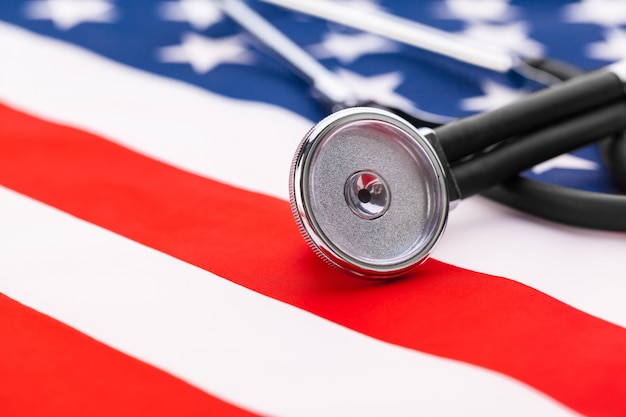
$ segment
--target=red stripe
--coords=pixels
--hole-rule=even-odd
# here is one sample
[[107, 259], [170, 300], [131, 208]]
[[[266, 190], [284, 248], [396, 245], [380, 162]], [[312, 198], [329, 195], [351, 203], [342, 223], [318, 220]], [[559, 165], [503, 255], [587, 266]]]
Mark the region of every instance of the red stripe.
[[382, 284], [352, 279], [327, 267], [312, 254], [298, 234], [286, 202], [235, 188], [176, 169], [84, 132], [38, 120], [4, 107], [0, 112], [0, 183], [32, 197], [257, 291], [299, 307], [373, 337], [414, 349], [479, 365], [514, 377], [542, 391], [578, 411], [593, 416], [621, 416], [626, 414], [626, 330], [577, 310], [533, 289], [513, 281], [469, 271], [431, 260], [410, 278]]
[[213, 397], [166, 373], [119, 352], [59, 322], [30, 309], [0, 294], [0, 412], [1, 416], [62, 416], [66, 417], [103, 416], [210, 416], [251, 417], [255, 415]]

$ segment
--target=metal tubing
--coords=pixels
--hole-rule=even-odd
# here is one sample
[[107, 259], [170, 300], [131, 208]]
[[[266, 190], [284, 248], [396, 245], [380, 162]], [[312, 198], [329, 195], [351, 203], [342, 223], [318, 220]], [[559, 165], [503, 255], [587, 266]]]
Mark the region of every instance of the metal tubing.
[[517, 66], [518, 60], [514, 55], [505, 50], [496, 49], [490, 46], [474, 44], [466, 39], [425, 25], [380, 11], [375, 13], [351, 7], [338, 1], [322, 0], [260, 0], [264, 2], [273, 4], [372, 33], [413, 46], [427, 50], [484, 68], [503, 73], [510, 71]]

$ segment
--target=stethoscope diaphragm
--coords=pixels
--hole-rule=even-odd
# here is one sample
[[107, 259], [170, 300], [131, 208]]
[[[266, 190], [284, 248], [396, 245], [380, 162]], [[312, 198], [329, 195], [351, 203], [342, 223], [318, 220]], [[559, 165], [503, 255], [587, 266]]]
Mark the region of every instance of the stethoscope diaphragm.
[[410, 123], [386, 110], [359, 107], [346, 109], [332, 114], [316, 125], [304, 138], [294, 158], [290, 178], [290, 191], [292, 211], [303, 235], [311, 248], [325, 261], [343, 270], [359, 276], [374, 278], [386, 278], [401, 275], [425, 261], [444, 231], [449, 209], [449, 196], [445, 169], [438, 154], [427, 138]]

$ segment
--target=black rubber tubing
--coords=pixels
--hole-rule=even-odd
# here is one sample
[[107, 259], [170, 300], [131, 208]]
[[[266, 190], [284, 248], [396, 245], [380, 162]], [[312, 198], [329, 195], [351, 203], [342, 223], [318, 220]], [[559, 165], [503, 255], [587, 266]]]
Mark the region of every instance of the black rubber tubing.
[[520, 177], [506, 183], [506, 186], [494, 187], [483, 193], [483, 195], [493, 200], [527, 213], [553, 221], [574, 226], [610, 231], [626, 231], [626, 196], [620, 195], [590, 192], [530, 180]]
[[[626, 196], [579, 190], [529, 179], [518, 176], [511, 180], [487, 190], [482, 195], [494, 201], [524, 212], [553, 221], [572, 226], [611, 231], [626, 232]], [[601, 143], [604, 159], [614, 178], [626, 185], [626, 138], [621, 131], [615, 136], [604, 139]], [[527, 64], [563, 80], [569, 79], [581, 75], [580, 70], [567, 64], [550, 59], [540, 59], [527, 62]]]
[[465, 198], [484, 191], [489, 188], [512, 178], [518, 173], [527, 169], [541, 162], [599, 140], [607, 136], [626, 129], [626, 101], [619, 101], [574, 117], [532, 133], [518, 138], [468, 160], [460, 162], [452, 166], [452, 173], [455, 178], [462, 197]]
[[601, 151], [603, 160], [610, 172], [614, 180], [622, 190], [626, 189], [626, 134], [621, 134], [616, 137], [603, 140], [600, 144]]
[[539, 58], [526, 58], [522, 59], [523, 64], [528, 65], [529, 67], [547, 74], [552, 77], [554, 77], [561, 82], [578, 76], [584, 74], [582, 70], [568, 63], [550, 58], [541, 57]]
[[435, 132], [448, 159], [451, 163], [512, 137], [532, 132], [555, 123], [563, 119], [624, 98], [625, 94], [623, 83], [618, 76], [604, 69], [581, 75], [564, 82], [528, 95], [510, 104], [488, 112], [478, 114], [454, 121], [436, 128]]

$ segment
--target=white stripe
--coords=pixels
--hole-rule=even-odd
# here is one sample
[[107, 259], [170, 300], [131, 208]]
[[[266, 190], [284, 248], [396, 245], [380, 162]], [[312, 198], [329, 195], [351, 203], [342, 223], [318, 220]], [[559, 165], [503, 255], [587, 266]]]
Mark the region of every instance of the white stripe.
[[[312, 123], [275, 107], [228, 99], [188, 85], [122, 66], [76, 47], [35, 35], [10, 25], [0, 23], [0, 53], [3, 59], [0, 69], [0, 98], [41, 116], [87, 129], [180, 167], [233, 184], [283, 198], [287, 197], [287, 177], [292, 154], [300, 138]], [[622, 299], [626, 291], [626, 282], [622, 258], [626, 250], [626, 240], [622, 234], [596, 232], [560, 226], [524, 216], [477, 198], [465, 201], [451, 214], [450, 225], [434, 256], [452, 264], [482, 272], [503, 276], [523, 282], [587, 312], [626, 327], [626, 305]]]
[[81, 48], [40, 36], [0, 21], [0, 99], [40, 117], [81, 128], [113, 140], [151, 156], [187, 170], [245, 188], [284, 198], [287, 194], [288, 174], [292, 156], [300, 140], [310, 128], [310, 122], [278, 107], [227, 98], [190, 85], [124, 66], [93, 54]]
[[572, 416], [572, 412], [524, 385], [506, 377], [477, 367], [416, 352], [378, 341], [288, 305], [258, 294], [209, 273], [1, 187], [0, 252], [3, 258], [0, 268], [0, 289], [11, 297], [54, 317], [120, 350], [170, 372], [230, 402], [258, 412], [279, 416], [460, 416], [527, 416], [531, 415]]

